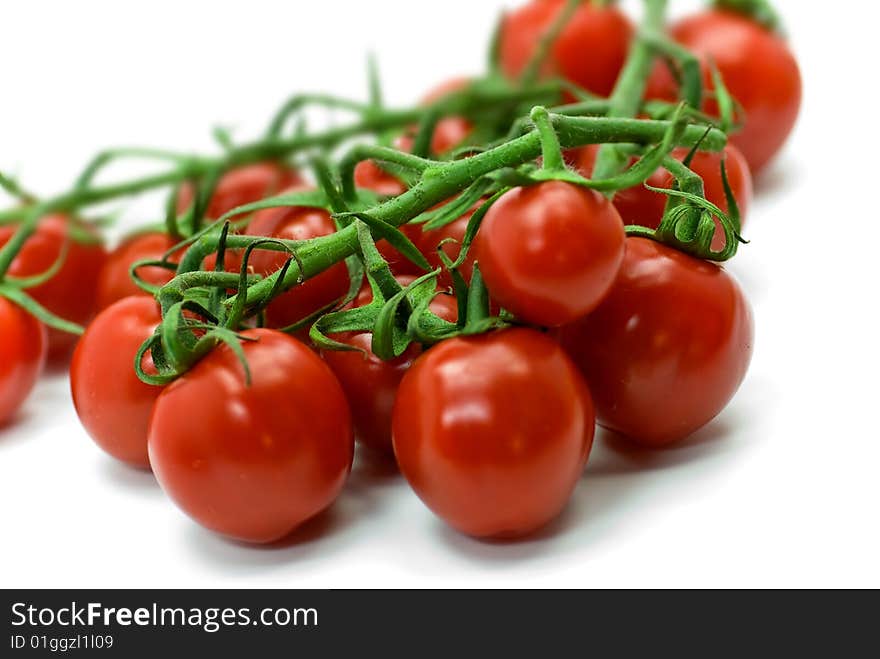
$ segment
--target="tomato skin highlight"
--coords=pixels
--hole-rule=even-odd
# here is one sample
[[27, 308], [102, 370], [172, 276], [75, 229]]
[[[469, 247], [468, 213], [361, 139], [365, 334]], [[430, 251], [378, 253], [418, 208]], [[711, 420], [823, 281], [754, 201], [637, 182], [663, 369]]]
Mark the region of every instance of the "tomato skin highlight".
[[[57, 316], [81, 325], [89, 323], [96, 311], [97, 282], [106, 257], [106, 252], [97, 230], [90, 225], [61, 214], [50, 214], [39, 220], [36, 232], [29, 237], [11, 265], [9, 275], [16, 277], [29, 277], [39, 275], [47, 271], [56, 263], [66, 247], [67, 251], [59, 270], [48, 281], [26, 290], [34, 299]], [[50, 362], [60, 364], [68, 360], [77, 339], [76, 335], [48, 328], [49, 350], [48, 357]], [[17, 225], [0, 225], [0, 247], [6, 244], [17, 229]], [[78, 242], [73, 235], [73, 230], [89, 234], [89, 242]]]
[[[707, 89], [713, 89], [708, 61], [713, 61], [718, 68], [731, 95], [742, 105], [744, 125], [742, 130], [731, 135], [731, 142], [743, 153], [753, 173], [761, 172], [785, 144], [797, 121], [802, 100], [802, 79], [797, 61], [783, 38], [747, 17], [732, 11], [710, 10], [687, 17], [670, 28], [671, 37], [696, 54], [702, 62]], [[648, 97], [674, 101], [677, 96], [677, 85], [666, 67], [658, 62], [649, 82]], [[714, 100], [708, 99], [704, 108], [706, 112], [717, 116], [719, 108]]]
[[646, 447], [661, 447], [684, 439], [715, 418], [729, 403], [745, 377], [751, 358], [754, 334], [752, 312], [738, 284], [724, 269], [648, 239], [629, 238], [623, 267], [612, 291], [595, 312], [561, 330], [561, 343], [584, 374], [594, 395], [599, 423]]
[[[600, 7], [586, 0], [576, 12], [553, 46], [544, 74], [557, 73], [587, 90], [602, 96], [610, 95], [626, 59], [634, 31], [633, 25], [623, 12], [614, 6]], [[565, 5], [565, 0], [534, 0], [505, 16], [501, 34], [500, 53], [502, 70], [509, 78], [518, 78], [523, 72], [542, 37], [551, 26]]]
[[[266, 309], [267, 326], [274, 328], [284, 328], [297, 322], [346, 295], [350, 285], [348, 270], [344, 262], [340, 262], [275, 298]], [[335, 233], [336, 228], [329, 213], [323, 209], [299, 207], [266, 209], [255, 214], [247, 229], [248, 235], [294, 240], [305, 240]], [[262, 250], [253, 250], [248, 264], [257, 273], [266, 276], [278, 271], [290, 256], [285, 253]]]
[[353, 436], [348, 406], [338, 381], [319, 357], [298, 340], [274, 330], [246, 330], [243, 346], [253, 376], [250, 386], [246, 384], [242, 364], [227, 346], [218, 347], [165, 390], [156, 402], [150, 425], [149, 455], [158, 483], [183, 511], [204, 527], [228, 537], [252, 543], [268, 543], [282, 538], [325, 509], [337, 498], [349, 474], [353, 457]]
[[433, 512], [458, 531], [480, 538], [510, 538], [526, 535], [549, 523], [561, 512], [583, 472], [593, 440], [595, 420], [590, 394], [581, 375], [556, 342], [538, 331], [520, 328], [471, 337], [450, 339], [435, 346], [418, 359], [402, 381], [393, 413], [393, 445], [400, 469], [418, 495]]
[[[146, 384], [139, 380], [134, 369], [134, 362], [138, 349], [154, 332], [161, 320], [158, 304], [149, 296], [131, 296], [118, 301], [100, 313], [87, 329], [75, 348], [70, 371], [70, 382], [74, 405], [81, 422], [88, 433], [98, 446], [114, 458], [133, 466], [148, 469], [147, 439], [148, 423], [154, 402], [163, 388]], [[148, 353], [142, 365], [146, 372], [156, 372]]]
[[[273, 162], [260, 162], [234, 168], [222, 175], [209, 201], [205, 214], [206, 219], [216, 220], [226, 213], [237, 207], [264, 199], [278, 194], [285, 189], [302, 184], [302, 179], [298, 172], [281, 163]], [[189, 183], [184, 183], [180, 188], [177, 199], [177, 212], [182, 215], [194, 201], [194, 187]]]
[[[367, 332], [348, 332], [333, 336], [334, 340], [358, 348], [360, 351], [322, 351], [322, 357], [331, 368], [342, 386], [350, 405], [357, 439], [364, 445], [376, 451], [388, 454], [393, 454], [391, 435], [392, 412], [400, 382], [422, 350], [419, 345], [413, 344], [400, 356], [393, 360], [383, 361], [372, 352], [372, 334]], [[458, 315], [457, 303], [454, 297], [441, 294], [432, 301], [430, 308], [433, 313], [450, 322], [456, 322]], [[367, 283], [360, 292], [353, 305], [357, 307], [364, 306], [373, 300], [372, 291]], [[397, 280], [403, 287], [411, 284], [416, 278], [411, 276], [398, 276]]]
[[10, 421], [31, 392], [46, 363], [48, 347], [48, 340], [46, 327], [34, 317], [7, 299], [0, 296], [0, 428]]
[[[752, 202], [754, 189], [751, 172], [744, 156], [735, 146], [729, 143], [721, 153], [697, 152], [689, 167], [703, 179], [705, 198], [725, 212], [729, 211], [721, 170], [722, 159], [725, 163], [729, 184], [736, 200], [742, 223], [746, 220]], [[666, 208], [667, 195], [649, 190], [643, 184], [618, 191], [613, 202], [625, 225], [639, 225], [654, 229], [658, 228]], [[592, 174], [598, 149], [598, 145], [591, 145], [577, 150], [575, 166], [588, 179]], [[668, 171], [661, 167], [645, 183], [653, 187], [671, 189], [675, 180]], [[718, 250], [724, 247], [724, 232], [716, 219], [718, 227], [713, 243], [713, 249]], [[687, 148], [677, 148], [672, 151], [671, 156], [683, 163], [689, 152]]]
[[607, 199], [595, 192], [566, 182], [551, 181], [524, 188], [516, 188], [503, 195], [486, 213], [474, 244], [476, 259], [492, 297], [498, 304], [526, 322], [549, 327], [566, 324], [588, 313], [600, 303], [612, 285], [623, 258], [625, 237], [624, 226], [618, 213]]

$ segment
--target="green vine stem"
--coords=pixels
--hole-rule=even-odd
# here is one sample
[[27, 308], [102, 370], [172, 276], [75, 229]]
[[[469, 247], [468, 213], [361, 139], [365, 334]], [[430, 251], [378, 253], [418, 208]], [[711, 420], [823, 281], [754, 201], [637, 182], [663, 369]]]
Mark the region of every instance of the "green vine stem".
[[[607, 116], [612, 118], [631, 117], [636, 115], [642, 103], [647, 80], [655, 57], [654, 48], [645, 35], [661, 33], [664, 27], [667, 0], [645, 0], [645, 15], [640, 33], [636, 36], [629, 55], [610, 99]], [[604, 145], [599, 150], [593, 174], [600, 179], [611, 176], [625, 167], [628, 158], [622, 154], [612, 145]]]
[[37, 196], [23, 188], [19, 181], [0, 172], [0, 189], [2, 189], [8, 194], [23, 204], [31, 204], [37, 202]]
[[[528, 134], [479, 154], [456, 161], [435, 161], [423, 171], [417, 184], [399, 196], [359, 213], [370, 217], [374, 222], [396, 227], [406, 223], [421, 213], [465, 190], [478, 180], [499, 170], [518, 167], [535, 160], [542, 152], [541, 134], [535, 129]], [[278, 241], [286, 249], [295, 250], [303, 269], [291, 266], [284, 275], [281, 287], [275, 287], [280, 273], [273, 274], [227, 300], [226, 305], [235, 304], [238, 295], [245, 295], [248, 307], [260, 304], [274, 290], [287, 290], [302, 280], [312, 277], [354, 253], [358, 244], [356, 227], [350, 225], [335, 234], [302, 242]], [[572, 148], [589, 144], [610, 143], [651, 145], [661, 143], [676, 127], [676, 122], [664, 121], [586, 117], [573, 117], [551, 114], [550, 118], [563, 148]], [[720, 131], [701, 125], [688, 125], [679, 131], [678, 139], [671, 145], [692, 147], [699, 143], [704, 150], [721, 151], [726, 144], [726, 135]], [[163, 307], [181, 300], [188, 287], [218, 285], [215, 273], [189, 272], [178, 277], [163, 288], [159, 296]], [[217, 235], [207, 233], [193, 244], [187, 254], [187, 267], [193, 267], [217, 249]], [[271, 199], [235, 209], [220, 220], [224, 220], [273, 204]], [[227, 246], [232, 249], [245, 249], [256, 238], [249, 236], [229, 236]], [[223, 286], [235, 287], [233, 281], [224, 281]], [[600, 179], [589, 183], [598, 186], [603, 185]], [[631, 185], [632, 181], [622, 181], [620, 187]]]
[[567, 0], [558, 15], [540, 38], [534, 53], [526, 65], [520, 77], [521, 84], [526, 85], [534, 83], [540, 75], [541, 70], [549, 56], [555, 43], [579, 7], [583, 4], [583, 0]]

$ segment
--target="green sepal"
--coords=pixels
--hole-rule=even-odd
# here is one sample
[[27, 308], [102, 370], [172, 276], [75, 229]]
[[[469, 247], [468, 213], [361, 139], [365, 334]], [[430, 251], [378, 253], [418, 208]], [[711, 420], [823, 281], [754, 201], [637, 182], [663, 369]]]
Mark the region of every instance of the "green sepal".
[[350, 288], [344, 297], [325, 306], [299, 321], [283, 328], [279, 331], [292, 334], [296, 334], [306, 327], [310, 327], [317, 321], [329, 313], [347, 306], [357, 297], [364, 279], [364, 267], [361, 261], [354, 255], [345, 260], [350, 280]]
[[17, 286], [7, 282], [0, 282], [0, 296], [9, 300], [36, 318], [44, 324], [54, 329], [76, 335], [82, 335], [85, 330], [81, 326], [66, 320], [54, 314], [40, 304]]
[[[429, 304], [436, 294], [436, 278], [440, 272], [434, 271], [421, 276], [405, 288], [387, 300], [377, 315], [373, 329], [371, 349], [378, 358], [387, 361], [402, 355], [414, 340], [406, 330], [413, 311], [418, 308], [428, 308], [423, 302], [426, 298]], [[406, 307], [400, 309], [405, 303]]]
[[421, 269], [426, 271], [432, 268], [424, 256], [406, 235], [397, 227], [375, 218], [368, 214], [357, 211], [347, 213], [339, 214], [340, 217], [355, 217], [369, 227], [371, 233], [376, 240], [384, 239], [406, 259]]
[[158, 286], [149, 283], [140, 278], [136, 273], [140, 268], [147, 267], [159, 267], [167, 270], [172, 273], [177, 272], [178, 264], [166, 260], [145, 259], [136, 261], [130, 265], [128, 273], [131, 280], [139, 289], [153, 296], [157, 295], [164, 285]]
[[722, 75], [713, 59], [710, 63], [710, 69], [713, 82], [713, 88], [715, 99], [719, 109], [720, 129], [725, 132], [730, 132], [734, 126], [736, 121], [736, 104], [725, 83]]
[[48, 281], [56, 275], [63, 266], [69, 251], [69, 241], [65, 240], [62, 245], [59, 255], [48, 269], [40, 274], [26, 277], [18, 277], [7, 274], [4, 279], [19, 289], [27, 289], [36, 287]]
[[413, 219], [410, 223], [424, 223], [423, 229], [427, 231], [437, 229], [452, 223], [464, 215], [496, 185], [491, 179], [485, 178], [477, 181], [454, 199], [443, 205], [425, 212]]
[[240, 215], [251, 214], [257, 211], [274, 208], [300, 207], [321, 209], [331, 212], [332, 207], [326, 193], [322, 190], [306, 190], [287, 193], [271, 197], [255, 202], [237, 207], [223, 214], [217, 221], [221, 223]]
[[[736, 254], [740, 242], [744, 242], [736, 227], [738, 221], [732, 219], [718, 207], [701, 196], [683, 191], [660, 188], [646, 185], [646, 188], [654, 192], [685, 200], [690, 204], [674, 206], [667, 210], [659, 227], [655, 230], [639, 227], [627, 226], [627, 235], [652, 238], [696, 257], [715, 262], [725, 262]], [[725, 247], [717, 252], [711, 248], [716, 229], [715, 216], [720, 220], [725, 236]], [[694, 222], [694, 212], [700, 213]]]

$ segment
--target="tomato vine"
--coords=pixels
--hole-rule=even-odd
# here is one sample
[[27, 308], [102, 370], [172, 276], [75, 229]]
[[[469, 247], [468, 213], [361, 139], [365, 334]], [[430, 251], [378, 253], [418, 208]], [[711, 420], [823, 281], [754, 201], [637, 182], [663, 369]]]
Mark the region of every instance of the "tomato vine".
[[[667, 0], [645, 0], [646, 15], [614, 92], [608, 99], [599, 98], [565, 81], [540, 77], [550, 44], [580, 3], [569, 0], [517, 81], [503, 79], [494, 58], [488, 74], [419, 108], [386, 109], [374, 65], [370, 66], [370, 99], [365, 103], [323, 94], [299, 94], [288, 99], [271, 119], [263, 138], [237, 145], [223, 132], [217, 134], [223, 154], [207, 157], [154, 149], [118, 148], [97, 153], [66, 192], [48, 199], [38, 199], [4, 177], [0, 183], [20, 204], [0, 214], [0, 221], [18, 220], [20, 228], [0, 251], [0, 293], [55, 327], [77, 332], [77, 327], [47, 313], [4, 275], [43, 215], [54, 212], [77, 212], [99, 203], [162, 188], [170, 189], [165, 229], [186, 248], [179, 260], [144, 261], [132, 268], [155, 265], [175, 270], [174, 279], [158, 287], [141, 284], [159, 300], [163, 318], [157, 333], [142, 346], [136, 362], [140, 378], [161, 385], [181, 375], [220, 342], [234, 342], [238, 331], [257, 322], [270, 301], [340, 262], [347, 263], [351, 279], [350, 293], [287, 330], [311, 326], [311, 337], [324, 348], [341, 348], [329, 335], [344, 331], [373, 331], [373, 351], [385, 360], [401, 355], [411, 342], [431, 343], [457, 335], [477, 333], [508, 323], [509, 317], [492, 318], [478, 268], [470, 283], [458, 273], [486, 211], [505, 190], [558, 179], [609, 195], [644, 182], [660, 167], [667, 168], [676, 181], [659, 228], [627, 227], [627, 233], [662, 242], [699, 258], [721, 262], [734, 257], [741, 237], [736, 201], [728, 194], [729, 214], [705, 199], [701, 177], [670, 155], [677, 148], [718, 152], [727, 144], [726, 117], [715, 121], [701, 112], [702, 82], [693, 57], [661, 36]], [[286, 160], [302, 156], [314, 165], [318, 190], [288, 192], [233, 209], [209, 224], [204, 209], [223, 174], [245, 164]], [[457, 219], [477, 204], [482, 206], [471, 218], [459, 257], [453, 261], [441, 254], [461, 301], [458, 323], [438, 319], [428, 308], [441, 270], [433, 269], [400, 227], [417, 222], [434, 229]], [[253, 213], [269, 208], [315, 207], [332, 213], [338, 232], [304, 241], [236, 234]], [[685, 76], [680, 104], [643, 100], [653, 62], [660, 56], [678, 61]], [[430, 137], [440, 120], [452, 117], [466, 118], [482, 138], [446, 154], [430, 154]], [[357, 188], [353, 174], [359, 162], [372, 160], [407, 184], [404, 193], [387, 199]], [[95, 181], [109, 165], [127, 157], [166, 163], [169, 169], [149, 176], [99, 186]], [[345, 110], [356, 117], [350, 124], [317, 132], [305, 131], [299, 120], [304, 109], [314, 106]], [[401, 287], [374, 243], [384, 240], [424, 273], [412, 283]], [[593, 177], [585, 178], [564, 166], [564, 152], [589, 145], [601, 145]], [[248, 272], [248, 263], [256, 249], [286, 254], [285, 267], [264, 277]], [[359, 309], [344, 309], [358, 292], [364, 273], [374, 292], [374, 302]], [[412, 152], [385, 146], [387, 135], [415, 129]], [[378, 136], [378, 144], [354, 144], [331, 166], [329, 159], [336, 149], [363, 135]], [[240, 273], [224, 271], [224, 254], [233, 251], [244, 252]], [[182, 214], [176, 208], [182, 184], [193, 185], [194, 200]], [[712, 249], [716, 218], [721, 222], [726, 240], [722, 250]], [[157, 371], [144, 373], [140, 360], [149, 350]], [[716, 76], [715, 96], [727, 99], [723, 84]], [[209, 256], [218, 255], [214, 270], [202, 269]], [[765, 3], [748, 3], [755, 12]]]

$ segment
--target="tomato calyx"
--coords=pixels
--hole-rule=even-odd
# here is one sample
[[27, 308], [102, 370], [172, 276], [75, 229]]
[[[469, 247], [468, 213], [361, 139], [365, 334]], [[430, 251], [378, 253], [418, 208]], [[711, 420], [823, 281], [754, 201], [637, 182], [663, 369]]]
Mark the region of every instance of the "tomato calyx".
[[[695, 147], [681, 163], [671, 157], [666, 158], [663, 164], [674, 177], [673, 189], [659, 188], [645, 184], [646, 189], [668, 196], [669, 200], [660, 225], [655, 229], [635, 225], [627, 226], [627, 235], [649, 238], [701, 259], [718, 262], [727, 261], [735, 255], [739, 245], [747, 242], [741, 237], [741, 219], [739, 207], [728, 178], [726, 163], [722, 158], [721, 165], [721, 177], [728, 209], [727, 213], [705, 198], [702, 179], [688, 167], [697, 151]], [[724, 246], [717, 250], [712, 247], [718, 226], [716, 219], [724, 235]]]
[[[505, 325], [500, 319], [489, 319], [488, 295], [476, 267], [469, 287], [457, 271], [461, 263], [452, 263], [441, 249], [441, 255], [453, 275], [459, 307], [459, 322], [452, 323], [436, 315], [431, 309], [431, 304], [440, 293], [437, 289], [437, 279], [441, 270], [430, 271], [404, 286], [394, 276], [387, 263], [378, 252], [369, 226], [359, 220], [357, 227], [359, 243], [359, 254], [365, 269], [367, 282], [372, 292], [372, 301], [366, 305], [349, 308], [322, 316], [310, 329], [310, 338], [320, 349], [339, 351], [361, 350], [357, 346], [333, 340], [329, 335], [347, 332], [370, 332], [372, 336], [371, 350], [380, 359], [387, 361], [401, 357], [413, 343], [430, 345], [454, 336], [481, 332]], [[469, 243], [466, 237], [459, 260], [464, 261]], [[477, 227], [481, 217], [479, 209], [475, 214]]]

